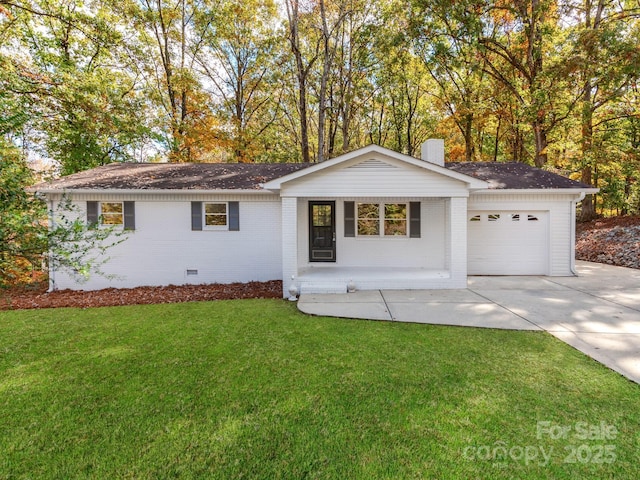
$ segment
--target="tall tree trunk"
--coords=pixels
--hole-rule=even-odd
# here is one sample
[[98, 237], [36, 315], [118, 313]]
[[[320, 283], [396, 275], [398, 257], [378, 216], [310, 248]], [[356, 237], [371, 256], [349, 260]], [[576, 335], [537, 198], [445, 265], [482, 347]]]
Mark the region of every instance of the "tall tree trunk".
[[629, 200], [631, 193], [631, 186], [634, 178], [628, 175], [625, 175], [624, 181], [623, 200], [621, 214], [624, 215], [629, 215]]
[[326, 102], [327, 87], [330, 65], [329, 43], [328, 32], [324, 10], [324, 2], [321, 0], [320, 2], [322, 14], [323, 26], [323, 32], [324, 54], [323, 63], [318, 101], [318, 141], [317, 162], [323, 162], [325, 158], [325, 144]]
[[473, 128], [473, 113], [467, 113], [464, 117], [463, 129], [464, 131], [465, 153], [465, 161], [469, 162], [473, 161], [474, 155]]
[[286, 4], [289, 26], [289, 38], [296, 65], [296, 78], [298, 82], [298, 106], [300, 119], [300, 144], [303, 163], [310, 163], [310, 158], [307, 105], [307, 77], [309, 69], [313, 61], [305, 68], [300, 45], [299, 32], [298, 28], [299, 22], [299, 4], [298, 0], [286, 0]]
[[304, 163], [310, 163], [310, 157], [309, 136], [308, 127], [307, 101], [306, 84], [306, 75], [299, 75], [299, 105], [300, 115], [301, 137], [301, 146], [302, 158]]
[[514, 162], [523, 162], [524, 158], [524, 147], [523, 134], [519, 127], [515, 125], [514, 130], [512, 145], [512, 150], [513, 148], [512, 154]]
[[151, 12], [157, 13], [157, 21], [153, 21], [152, 27], [159, 50], [166, 84], [166, 92], [169, 102], [167, 109], [170, 117], [171, 143], [169, 157], [171, 162], [182, 162], [189, 159], [184, 156], [189, 153], [185, 137], [187, 133], [185, 128], [188, 112], [187, 104], [188, 100], [186, 87], [175, 81], [174, 60], [175, 54], [171, 44], [177, 38], [180, 55], [178, 68], [183, 69], [186, 55], [186, 21], [185, 0], [181, 1], [180, 20], [180, 29], [178, 34], [172, 33], [171, 16], [167, 16], [162, 0], [155, 0], [154, 4], [151, 0], [146, 0], [144, 5]]
[[541, 121], [537, 120], [533, 122], [532, 128], [534, 133], [535, 147], [535, 152], [534, 163], [536, 167], [540, 168], [546, 164], [548, 159], [547, 149], [548, 145], [547, 134], [545, 127]]
[[494, 148], [493, 161], [496, 162], [497, 160], [499, 148], [499, 144], [500, 132], [502, 116], [498, 116], [498, 120], [496, 128], [495, 137]]
[[[592, 185], [592, 164], [593, 122], [592, 89], [591, 81], [587, 80], [584, 85], [582, 98], [581, 141], [582, 158], [583, 164], [581, 174], [581, 181], [586, 184]], [[582, 202], [580, 221], [586, 222], [596, 218], [595, 202], [594, 195], [586, 195]]]
[[342, 133], [342, 152], [347, 152], [349, 148], [350, 144], [350, 135], [351, 107], [351, 101], [348, 95], [345, 99], [345, 106], [344, 104], [342, 123], [341, 129]]
[[[188, 162], [192, 161], [190, 142], [185, 141], [188, 134], [187, 129], [187, 125], [189, 112], [188, 103], [188, 93], [186, 85], [181, 86], [180, 124], [179, 128], [181, 137], [181, 142], [184, 149], [181, 155], [181, 160]], [[181, 0], [181, 36], [180, 40], [181, 54], [180, 64], [181, 72], [183, 75], [185, 70], [187, 39], [187, 21], [185, 0]]]
[[[593, 87], [590, 73], [591, 69], [587, 63], [584, 64], [584, 84], [582, 92], [581, 142], [582, 158], [583, 165], [581, 175], [581, 182], [592, 185], [593, 151], [593, 115], [594, 111], [593, 98]], [[585, 0], [585, 27], [587, 31], [598, 28], [601, 18], [603, 3], [599, 1], [593, 22], [591, 15], [593, 6], [591, 0]], [[593, 220], [597, 216], [595, 208], [595, 195], [586, 195], [582, 202], [580, 221], [588, 221]], [[590, 61], [590, 53], [591, 47], [587, 45], [586, 58], [586, 62]]]
[[[341, 131], [342, 133], [342, 152], [348, 151], [351, 139], [351, 134], [350, 130], [351, 126], [353, 79], [353, 44], [350, 44], [348, 48], [348, 54], [347, 71], [344, 80], [342, 92], [342, 103], [341, 107], [342, 119]], [[344, 42], [343, 40], [343, 51], [344, 49]], [[343, 31], [343, 38], [344, 36], [344, 29]], [[351, 35], [349, 38], [351, 42]], [[350, 28], [350, 34], [352, 31]]]
[[326, 8], [324, 0], [319, 0], [322, 25], [323, 49], [323, 57], [320, 87], [318, 99], [318, 144], [317, 161], [322, 163], [325, 159], [326, 109], [327, 109], [327, 94], [329, 77], [333, 64], [336, 52], [336, 47], [331, 47], [331, 39], [335, 31], [339, 29], [344, 20], [343, 7], [341, 3], [336, 22], [329, 28], [327, 21], [327, 17]]
[[235, 91], [235, 108], [234, 123], [235, 128], [234, 155], [237, 162], [246, 162], [245, 153], [243, 119], [244, 118], [242, 86], [241, 76], [237, 77]]

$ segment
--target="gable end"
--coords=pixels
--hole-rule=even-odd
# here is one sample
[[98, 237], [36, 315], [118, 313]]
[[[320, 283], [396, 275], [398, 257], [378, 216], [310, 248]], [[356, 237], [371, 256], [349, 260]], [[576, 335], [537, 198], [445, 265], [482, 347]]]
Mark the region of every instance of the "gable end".
[[346, 167], [352, 169], [395, 169], [399, 167], [390, 164], [379, 159], [372, 158]]

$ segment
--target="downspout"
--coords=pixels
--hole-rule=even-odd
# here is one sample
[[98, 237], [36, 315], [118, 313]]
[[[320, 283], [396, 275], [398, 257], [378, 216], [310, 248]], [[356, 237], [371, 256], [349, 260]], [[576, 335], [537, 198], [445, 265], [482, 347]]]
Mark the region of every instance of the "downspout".
[[[53, 265], [53, 255], [50, 247], [49, 246], [48, 254], [49, 260], [48, 264], [49, 276], [49, 287], [48, 292], [56, 291], [55, 278], [55, 269]], [[51, 231], [55, 226], [54, 207], [54, 203], [53, 199], [49, 199], [49, 221], [48, 230]]]
[[581, 201], [585, 198], [586, 194], [583, 190], [580, 194], [579, 198], [570, 202], [570, 212], [572, 220], [571, 224], [570, 245], [571, 258], [570, 265], [570, 272], [575, 276], [579, 276], [575, 268], [575, 253], [576, 231], [576, 204]]

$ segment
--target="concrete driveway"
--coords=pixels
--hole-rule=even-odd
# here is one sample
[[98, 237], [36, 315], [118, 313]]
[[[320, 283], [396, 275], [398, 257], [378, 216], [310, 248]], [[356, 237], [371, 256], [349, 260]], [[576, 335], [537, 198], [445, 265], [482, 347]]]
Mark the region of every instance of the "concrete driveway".
[[467, 289], [453, 290], [367, 291], [335, 295], [301, 295], [297, 306], [302, 312], [315, 315], [434, 324], [524, 330], [544, 330], [635, 382], [640, 383], [640, 270], [577, 261], [578, 277], [469, 277]]

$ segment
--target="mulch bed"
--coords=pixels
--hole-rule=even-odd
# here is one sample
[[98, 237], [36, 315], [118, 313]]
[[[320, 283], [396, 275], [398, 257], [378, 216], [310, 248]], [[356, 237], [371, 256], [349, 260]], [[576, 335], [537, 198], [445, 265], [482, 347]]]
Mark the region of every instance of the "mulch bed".
[[93, 307], [144, 304], [175, 303], [182, 302], [258, 298], [282, 298], [282, 282], [278, 280], [273, 281], [225, 284], [195, 285], [155, 287], [142, 287], [127, 289], [110, 288], [96, 291], [81, 291], [63, 290], [46, 293], [47, 285], [29, 288], [16, 288], [4, 290], [0, 290], [0, 310], [72, 307], [84, 308]]

